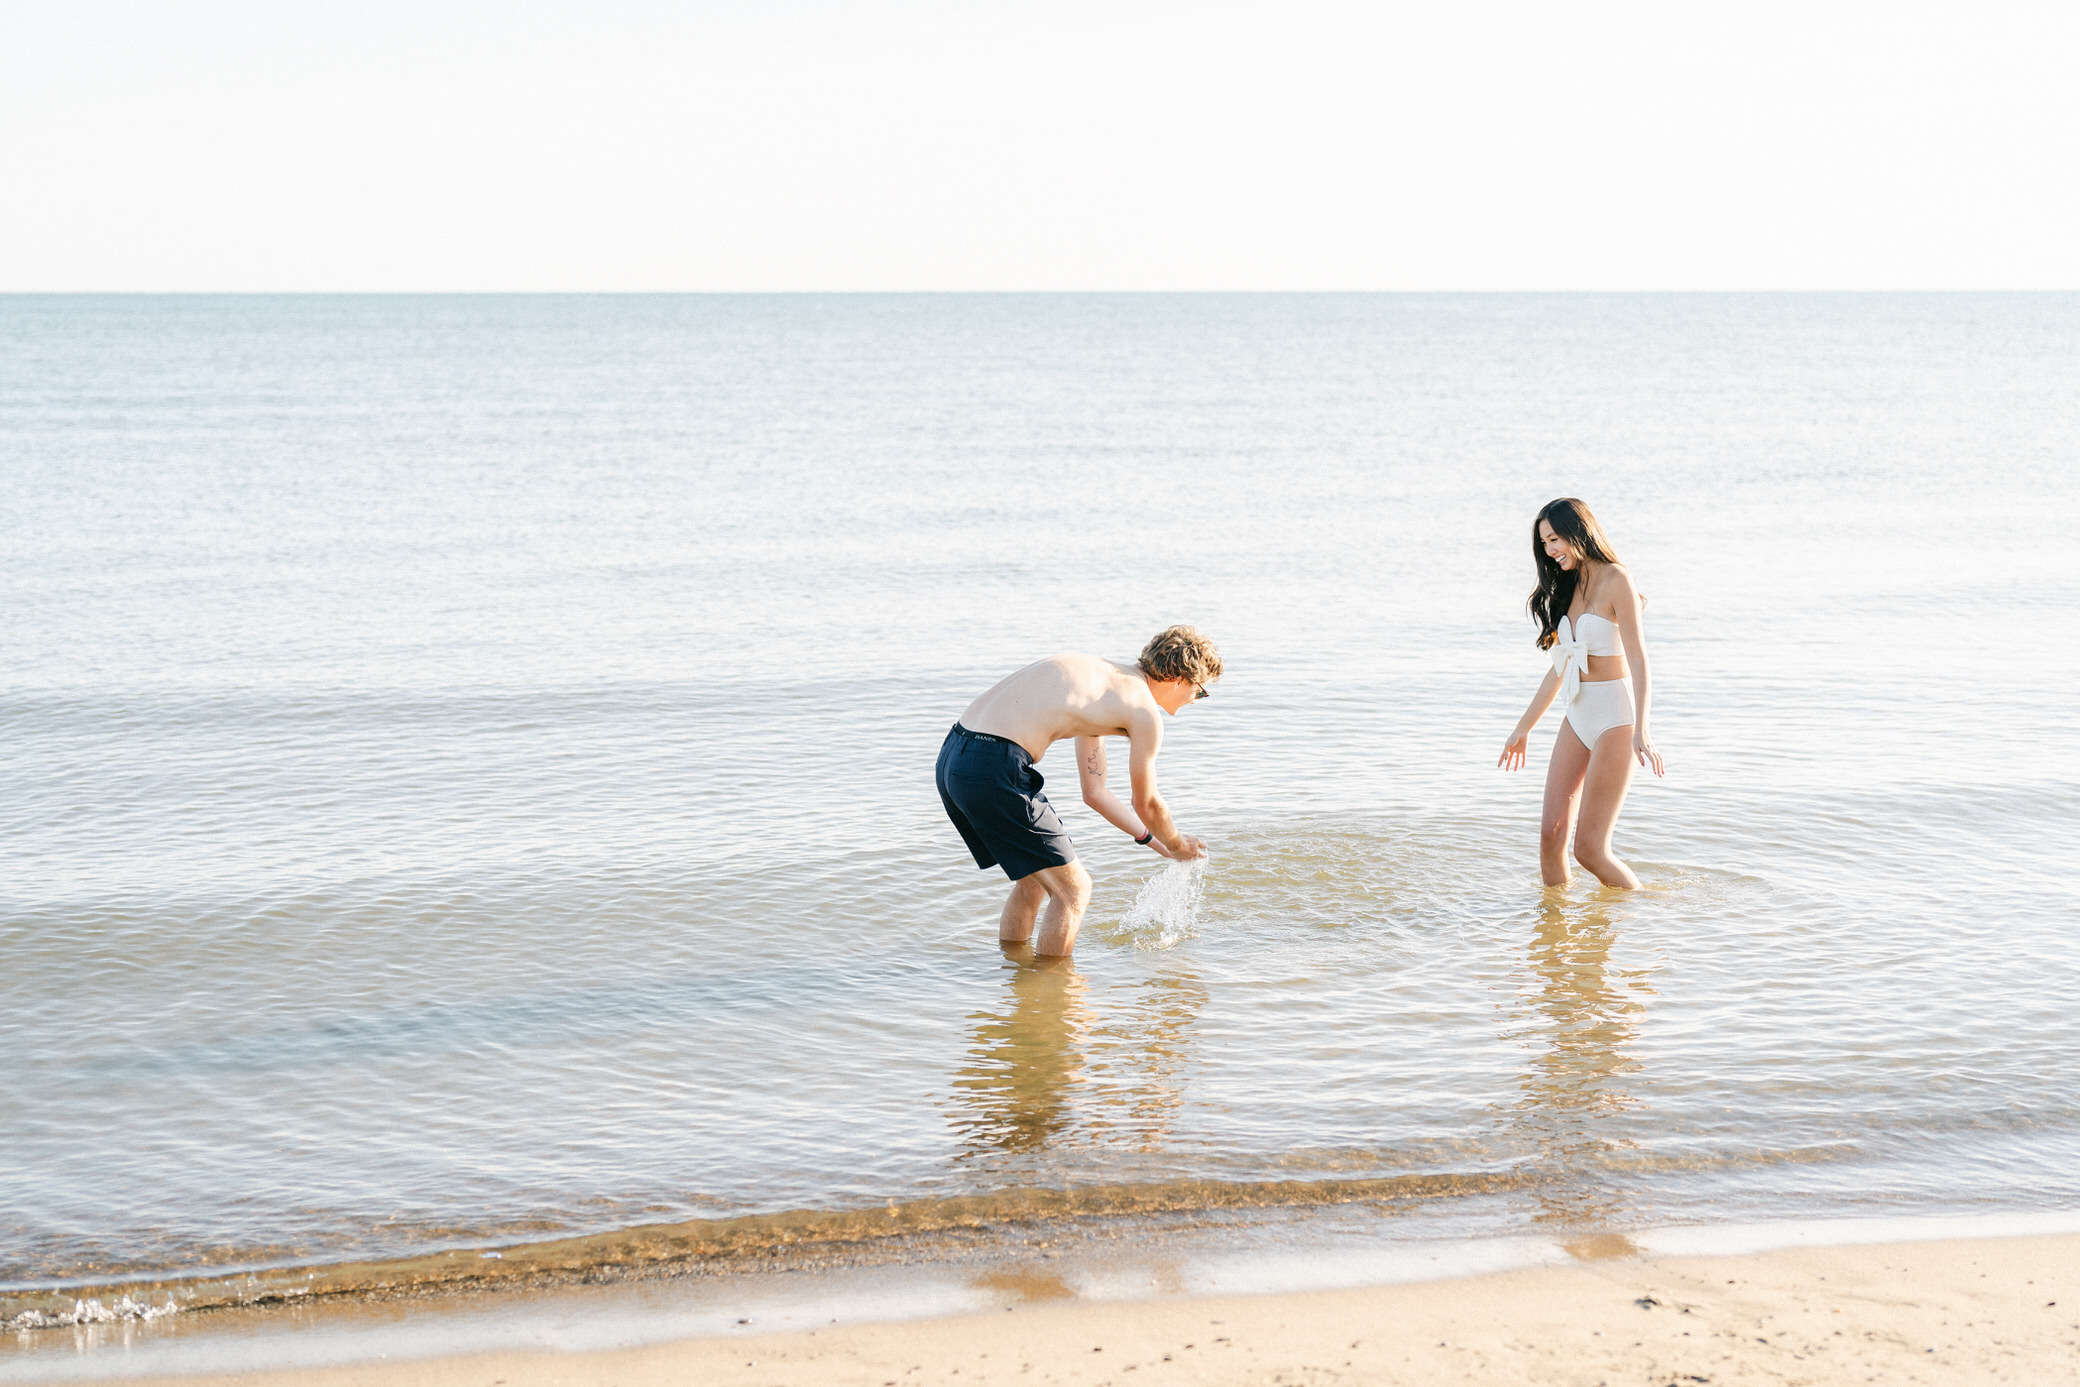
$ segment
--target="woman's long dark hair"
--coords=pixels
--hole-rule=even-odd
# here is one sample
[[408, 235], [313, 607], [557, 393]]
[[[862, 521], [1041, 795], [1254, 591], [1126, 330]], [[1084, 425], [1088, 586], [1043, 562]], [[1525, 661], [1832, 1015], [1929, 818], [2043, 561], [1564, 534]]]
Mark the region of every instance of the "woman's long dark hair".
[[1546, 552], [1539, 528], [1542, 521], [1586, 559], [1604, 563], [1618, 562], [1606, 534], [1583, 501], [1570, 497], [1553, 500], [1541, 509], [1533, 523], [1531, 535], [1538, 582], [1526, 605], [1540, 629], [1536, 644], [1541, 649], [1549, 649], [1556, 639], [1559, 620], [1570, 609], [1581, 571], [1579, 562], [1573, 571], [1563, 570]]

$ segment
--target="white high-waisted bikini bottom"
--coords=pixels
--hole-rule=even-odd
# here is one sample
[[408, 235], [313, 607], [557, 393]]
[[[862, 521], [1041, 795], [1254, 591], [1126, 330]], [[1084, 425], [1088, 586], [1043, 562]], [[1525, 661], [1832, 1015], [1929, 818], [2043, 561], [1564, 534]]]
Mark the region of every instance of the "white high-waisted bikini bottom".
[[1566, 705], [1565, 720], [1587, 748], [1593, 750], [1599, 738], [1612, 728], [1631, 724], [1635, 721], [1629, 677], [1613, 680], [1579, 683], [1576, 697]]

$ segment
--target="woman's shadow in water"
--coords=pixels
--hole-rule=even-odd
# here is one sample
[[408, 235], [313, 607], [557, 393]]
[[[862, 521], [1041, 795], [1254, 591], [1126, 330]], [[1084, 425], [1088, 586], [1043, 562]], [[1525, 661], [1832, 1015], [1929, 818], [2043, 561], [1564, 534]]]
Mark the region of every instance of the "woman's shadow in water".
[[1093, 987], [1068, 958], [1037, 959], [1026, 945], [1005, 945], [1004, 997], [1000, 1007], [977, 1013], [966, 1060], [952, 1077], [953, 1121], [969, 1159], [996, 1153], [1036, 1153], [1069, 1145], [1126, 1144], [1142, 1150], [1157, 1150], [1182, 1099], [1190, 1029], [1205, 1001], [1204, 987], [1188, 974], [1171, 973], [1144, 980], [1148, 992], [1130, 997], [1109, 991], [1109, 1016], [1100, 1017]]
[[1641, 1067], [1627, 1049], [1637, 1038], [1653, 989], [1647, 981], [1650, 970], [1622, 970], [1611, 964], [1618, 933], [1609, 903], [1593, 900], [1577, 904], [1551, 892], [1542, 905], [1527, 957], [1540, 986], [1531, 1003], [1544, 1044], [1518, 1082], [1521, 1096], [1511, 1112], [1516, 1135], [1532, 1148], [1532, 1167], [1541, 1178], [1531, 1189], [1538, 1206], [1533, 1222], [1576, 1235], [1562, 1244], [1583, 1259], [1636, 1252], [1629, 1239], [1610, 1230], [1624, 1214], [1624, 1200], [1612, 1178], [1611, 1155], [1634, 1144], [1614, 1131], [1614, 1119], [1640, 1102], [1627, 1091], [1626, 1078]]

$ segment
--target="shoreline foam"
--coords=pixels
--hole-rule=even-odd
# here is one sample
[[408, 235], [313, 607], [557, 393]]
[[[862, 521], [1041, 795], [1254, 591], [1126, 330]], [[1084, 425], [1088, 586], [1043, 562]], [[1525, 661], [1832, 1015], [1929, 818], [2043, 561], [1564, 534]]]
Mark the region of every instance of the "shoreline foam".
[[2026, 1237], [1800, 1247], [1721, 1257], [1620, 1257], [1453, 1279], [1336, 1290], [1098, 1302], [1014, 1294], [1002, 1308], [935, 1319], [862, 1323], [786, 1333], [741, 1332], [601, 1351], [510, 1350], [174, 1377], [127, 1376], [132, 1381], [251, 1387], [434, 1387], [500, 1381], [512, 1387], [599, 1380], [625, 1387], [772, 1387], [934, 1382], [1054, 1382], [1146, 1387], [1172, 1382], [1259, 1383], [1727, 1382], [1954, 1382], [2070, 1380], [2080, 1353], [2080, 1233]]
[[[936, 1237], [1015, 1235], [1031, 1226], [1108, 1219], [1364, 1207], [1386, 1214], [1487, 1196], [1566, 1187], [1570, 1176], [1522, 1168], [1509, 1170], [1434, 1171], [1363, 1177], [1272, 1180], [1177, 1179], [1124, 1183], [1011, 1188], [839, 1209], [805, 1209], [629, 1226], [543, 1239], [473, 1238], [401, 1255], [293, 1260], [242, 1259], [228, 1250], [212, 1263], [183, 1271], [136, 1269], [0, 1279], [0, 1333], [17, 1327], [25, 1314], [61, 1314], [82, 1298], [104, 1297], [203, 1311], [327, 1297], [560, 1284], [678, 1274], [701, 1266], [759, 1259], [816, 1263], [838, 1248], [848, 1251]], [[1799, 1164], [1835, 1160], [1839, 1150], [1823, 1146], [1676, 1160], [1646, 1156], [1608, 1163], [1608, 1169], [1644, 1172], [1663, 1166]]]
[[0, 1330], [34, 1327], [23, 1316], [63, 1314], [84, 1297], [125, 1297], [138, 1306], [172, 1303], [180, 1310], [239, 1308], [296, 1300], [594, 1282], [687, 1271], [703, 1264], [761, 1258], [813, 1261], [832, 1250], [895, 1245], [899, 1239], [996, 1232], [1057, 1221], [1227, 1211], [1366, 1205], [1378, 1207], [1507, 1192], [1537, 1181], [1518, 1173], [1416, 1174], [1360, 1179], [1250, 1182], [1206, 1180], [1005, 1191], [887, 1203], [882, 1207], [829, 1211], [811, 1210], [656, 1224], [535, 1242], [475, 1245], [401, 1257], [330, 1263], [217, 1268], [184, 1275], [140, 1274], [56, 1279], [0, 1289]]

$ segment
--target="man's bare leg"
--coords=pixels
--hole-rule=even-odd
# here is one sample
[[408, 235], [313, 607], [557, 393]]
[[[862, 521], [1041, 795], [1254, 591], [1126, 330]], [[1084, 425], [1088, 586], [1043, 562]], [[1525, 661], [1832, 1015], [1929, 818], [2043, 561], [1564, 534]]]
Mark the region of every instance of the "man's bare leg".
[[[1075, 934], [1084, 922], [1084, 909], [1090, 905], [1090, 875], [1082, 863], [1068, 863], [1063, 867], [1044, 867], [1011, 887], [1011, 900], [1005, 901], [1005, 916], [998, 930], [998, 940], [1009, 940], [1014, 907], [1024, 908], [1023, 925], [1028, 932], [1035, 926], [1032, 911], [1046, 899], [1046, 913], [1040, 916], [1040, 930], [1034, 936], [1034, 957], [1041, 959], [1066, 959], [1075, 949]], [[1025, 888], [1038, 891], [1038, 897], [1018, 894]]]
[[1047, 899], [1047, 891], [1035, 874], [1013, 882], [1011, 892], [1000, 918], [1000, 943], [1024, 943], [1032, 937], [1039, 911]]

